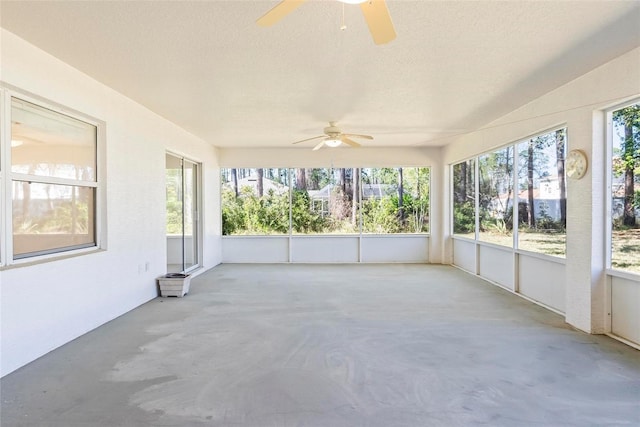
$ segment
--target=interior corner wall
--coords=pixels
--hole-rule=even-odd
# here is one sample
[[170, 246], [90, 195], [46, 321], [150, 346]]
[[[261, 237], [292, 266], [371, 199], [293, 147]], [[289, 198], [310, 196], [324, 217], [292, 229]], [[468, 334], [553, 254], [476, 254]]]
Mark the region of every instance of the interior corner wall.
[[[581, 330], [593, 333], [607, 332], [607, 300], [606, 296], [604, 235], [606, 226], [605, 199], [606, 194], [605, 181], [606, 168], [604, 110], [640, 96], [640, 48], [636, 48], [520, 108], [479, 130], [460, 137], [443, 149], [443, 164], [450, 165], [474, 156], [511, 143], [515, 143], [534, 135], [561, 126], [566, 126], [568, 130], [568, 150], [580, 149], [587, 153], [590, 163], [587, 175], [581, 180], [568, 180], [567, 198], [567, 241], [565, 277], [561, 281], [565, 286], [565, 309], [566, 321]], [[451, 216], [448, 206], [446, 212], [445, 240], [451, 240]], [[448, 186], [445, 190], [447, 201], [452, 197]], [[640, 312], [640, 301], [635, 308]]]
[[0, 375], [5, 375], [73, 339], [158, 296], [155, 278], [166, 273], [165, 206], [165, 153], [169, 149], [203, 164], [204, 270], [220, 263], [219, 184], [219, 170], [216, 151], [213, 147], [122, 95], [5, 30], [0, 29], [0, 79], [3, 83], [106, 122], [106, 218], [108, 247], [103, 251], [26, 266], [17, 266], [0, 269], [1, 355]]

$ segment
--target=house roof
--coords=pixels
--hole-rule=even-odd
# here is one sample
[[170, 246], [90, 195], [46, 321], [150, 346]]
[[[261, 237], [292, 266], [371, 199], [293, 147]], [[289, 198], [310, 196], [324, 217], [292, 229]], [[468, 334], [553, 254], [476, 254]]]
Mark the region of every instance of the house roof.
[[[374, 45], [359, 7], [330, 1], [307, 1], [271, 28], [258, 27], [254, 22], [278, 1], [112, 1], [1, 2], [1, 26], [138, 102], [212, 144], [221, 147], [291, 147], [290, 142], [319, 135], [330, 120], [336, 120], [345, 132], [371, 134], [376, 138], [366, 146], [438, 146], [447, 143], [450, 137], [482, 126], [606, 62], [640, 45], [640, 2], [616, 1], [479, 1], [475, 2], [386, 0], [398, 37], [388, 44]], [[302, 150], [312, 145], [299, 144]]]
[[[277, 194], [283, 194], [289, 192], [289, 187], [270, 179], [263, 177], [263, 191], [266, 195], [271, 189]], [[256, 176], [251, 176], [239, 179], [238, 180], [238, 186], [239, 192], [242, 188], [247, 187], [251, 188], [254, 193], [257, 194], [257, 184], [258, 180]], [[226, 182], [224, 185], [228, 188], [232, 188], [233, 184], [232, 182]]]
[[[364, 199], [375, 198], [380, 198], [385, 195], [389, 194], [390, 191], [393, 191], [393, 186], [389, 184], [374, 184], [362, 183], [362, 196]], [[331, 190], [334, 186], [333, 184], [328, 184], [322, 188], [318, 190], [310, 190], [308, 191], [310, 198], [315, 200], [322, 199], [329, 199], [330, 194]]]

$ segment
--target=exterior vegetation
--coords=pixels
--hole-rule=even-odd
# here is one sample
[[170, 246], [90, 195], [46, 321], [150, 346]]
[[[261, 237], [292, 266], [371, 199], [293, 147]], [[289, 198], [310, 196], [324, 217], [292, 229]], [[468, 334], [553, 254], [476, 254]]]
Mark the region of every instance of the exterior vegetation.
[[[567, 199], [564, 166], [566, 147], [566, 130], [560, 129], [473, 159], [453, 165], [453, 231], [455, 235], [475, 239], [476, 223], [476, 211], [475, 179], [479, 179], [478, 212], [479, 235], [481, 240], [491, 243], [508, 246], [513, 246], [512, 232], [514, 227], [513, 207], [515, 198], [511, 187], [516, 183], [518, 206], [518, 249], [564, 257], [567, 219], [566, 207]], [[613, 112], [611, 199], [612, 212], [611, 247], [611, 268], [640, 273], [640, 103]], [[477, 161], [479, 173], [474, 172]], [[517, 158], [517, 168], [512, 167]], [[514, 168], [518, 174], [514, 178]]]
[[[453, 166], [453, 185], [454, 189], [453, 218], [454, 234], [475, 238], [476, 220], [476, 190], [475, 182], [478, 181], [478, 236], [482, 241], [509, 246], [513, 245], [512, 235], [516, 222], [519, 234], [519, 248], [556, 256], [564, 256], [566, 217], [566, 188], [564, 168], [566, 133], [563, 128], [478, 157]], [[517, 218], [514, 222], [514, 205], [517, 198]], [[479, 169], [476, 175], [475, 167], [476, 161]]]
[[613, 112], [612, 171], [612, 184], [611, 188], [612, 206], [612, 229], [611, 268], [625, 270], [640, 273], [640, 103]]
[[222, 169], [222, 218], [224, 235], [236, 235], [285, 234], [290, 231], [300, 234], [344, 234], [364, 232], [377, 233], [420, 233], [429, 231], [429, 168], [312, 168], [282, 169], [271, 168], [267, 169]]

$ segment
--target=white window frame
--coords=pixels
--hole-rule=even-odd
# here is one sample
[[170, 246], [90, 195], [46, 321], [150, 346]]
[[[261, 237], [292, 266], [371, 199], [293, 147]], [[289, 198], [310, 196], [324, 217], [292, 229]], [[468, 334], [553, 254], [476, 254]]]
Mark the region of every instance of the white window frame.
[[[289, 229], [288, 233], [263, 235], [258, 234], [242, 235], [222, 235], [223, 238], [242, 237], [275, 237], [287, 236], [291, 237], [310, 236], [314, 237], [341, 236], [351, 237], [356, 236], [359, 238], [370, 236], [424, 236], [431, 237], [433, 222], [432, 224], [433, 165], [423, 166], [395, 166], [347, 166], [346, 168], [354, 170], [360, 168], [360, 173], [357, 178], [360, 190], [361, 204], [363, 199], [362, 169], [403, 168], [415, 168], [428, 169], [429, 177], [429, 184], [428, 188], [429, 196], [429, 206], [428, 210], [429, 228], [428, 232], [381, 233], [363, 233], [363, 226], [362, 207], [358, 206], [358, 228], [356, 232], [345, 234], [322, 233], [316, 234], [293, 234], [292, 206], [293, 202], [294, 176], [294, 171], [304, 166], [291, 166], [285, 167], [289, 176], [289, 184], [288, 188], [289, 196], [289, 206], [288, 210], [289, 224]], [[227, 170], [234, 169], [234, 167], [224, 166], [220, 166], [220, 190], [219, 194], [220, 218], [220, 231], [223, 227], [222, 220], [223, 201], [222, 198], [222, 192], [223, 182], [221, 172], [226, 169]], [[319, 169], [328, 169], [332, 170], [340, 168], [333, 165], [327, 168], [317, 167]], [[324, 217], [324, 201], [321, 213]], [[258, 166], [244, 169], [259, 169]], [[309, 206], [313, 211], [313, 201]], [[262, 168], [271, 168], [272, 166]], [[235, 169], [243, 169], [239, 167]]]
[[[565, 130], [565, 158], [569, 148], [569, 129], [567, 123], [561, 123], [517, 140], [477, 154], [449, 164], [450, 174], [450, 230], [451, 236], [455, 239], [470, 241], [483, 245], [493, 245], [479, 239], [480, 219], [479, 202], [480, 196], [479, 192], [480, 188], [479, 177], [479, 158], [481, 157], [509, 147], [513, 147], [512, 159], [514, 167], [513, 174], [512, 183], [514, 194], [513, 204], [514, 208], [513, 219], [513, 238], [511, 246], [501, 245], [497, 245], [498, 247], [511, 249], [516, 253], [522, 253], [544, 259], [564, 262], [566, 259], [566, 236], [565, 239], [565, 253], [561, 256], [548, 255], [540, 252], [524, 250], [518, 247], [519, 239], [519, 229], [520, 225], [516, 211], [519, 203], [518, 191], [517, 190], [519, 185], [518, 176], [518, 164], [519, 158], [518, 145], [531, 139], [563, 129]], [[475, 238], [465, 237], [459, 236], [454, 234], [454, 209], [453, 196], [454, 192], [453, 181], [453, 167], [461, 163], [470, 160], [474, 160], [475, 210]], [[569, 197], [568, 188], [566, 188], [567, 201]]]
[[[106, 126], [105, 122], [80, 112], [6, 84], [0, 82], [0, 183], [2, 190], [0, 203], [0, 267], [7, 268], [13, 266], [27, 265], [84, 254], [106, 249], [106, 231], [105, 152]], [[15, 173], [11, 172], [11, 118], [12, 110], [11, 106], [12, 98], [22, 100], [63, 115], [88, 123], [96, 127], [96, 166], [95, 181], [74, 181], [52, 177], [33, 176], [27, 174]], [[67, 185], [94, 188], [95, 192], [94, 209], [95, 245], [79, 248], [60, 248], [51, 250], [41, 254], [37, 253], [14, 259], [13, 246], [12, 187], [14, 180]]]

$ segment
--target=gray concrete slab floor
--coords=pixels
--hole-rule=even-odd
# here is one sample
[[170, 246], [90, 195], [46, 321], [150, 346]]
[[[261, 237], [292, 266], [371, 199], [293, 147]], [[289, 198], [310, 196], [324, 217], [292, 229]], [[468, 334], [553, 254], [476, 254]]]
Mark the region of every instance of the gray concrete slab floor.
[[640, 426], [640, 352], [605, 336], [588, 335], [566, 326], [562, 317], [452, 267], [423, 265], [221, 265], [194, 279], [187, 297], [154, 300], [56, 350], [2, 379], [2, 426], [447, 426]]

